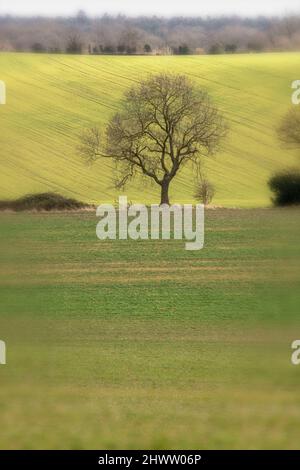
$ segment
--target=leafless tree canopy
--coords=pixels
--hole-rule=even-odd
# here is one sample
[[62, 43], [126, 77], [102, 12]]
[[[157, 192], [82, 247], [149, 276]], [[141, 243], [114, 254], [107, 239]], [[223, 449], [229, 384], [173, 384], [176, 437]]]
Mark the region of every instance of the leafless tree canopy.
[[195, 194], [195, 198], [200, 201], [205, 205], [206, 205], [210, 204], [214, 196], [215, 192], [214, 186], [206, 179], [204, 179], [204, 180], [200, 182]]
[[169, 204], [169, 187], [171, 182], [182, 168], [189, 163], [198, 164], [202, 156], [208, 156], [215, 153], [221, 140], [227, 132], [227, 126], [223, 117], [206, 92], [195, 88], [186, 76], [170, 74], [160, 74], [152, 76], [130, 89], [125, 95], [121, 110], [108, 123], [105, 134], [102, 138], [99, 130], [95, 128], [85, 131], [81, 139], [80, 152], [88, 161], [94, 161], [100, 158], [110, 158], [115, 161], [118, 175], [117, 187], [123, 187], [136, 176], [141, 175], [149, 178], [161, 187], [161, 203]]
[[278, 129], [278, 134], [281, 142], [295, 148], [300, 148], [300, 109], [295, 107], [295, 108], [291, 110], [284, 116]]

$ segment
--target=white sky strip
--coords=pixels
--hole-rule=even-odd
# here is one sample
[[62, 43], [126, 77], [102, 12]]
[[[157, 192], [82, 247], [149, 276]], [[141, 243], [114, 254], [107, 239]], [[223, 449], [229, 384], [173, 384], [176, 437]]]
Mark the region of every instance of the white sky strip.
[[92, 15], [100, 15], [104, 13], [114, 14], [123, 13], [131, 16], [142, 15], [151, 15], [153, 14], [166, 16], [183, 15], [187, 16], [192, 15], [214, 15], [233, 14], [254, 16], [263, 14], [270, 15], [277, 15], [290, 14], [300, 12], [300, 4], [299, 0], [253, 0], [209, 0], [184, 0], [151, 0], [151, 2], [142, 2], [139, 0], [63, 0], [65, 1], [57, 0], [46, 1], [36, 0], [0, 0], [0, 14], [6, 14], [31, 15], [38, 14], [47, 16], [50, 15], [58, 15], [73, 14], [81, 9]]

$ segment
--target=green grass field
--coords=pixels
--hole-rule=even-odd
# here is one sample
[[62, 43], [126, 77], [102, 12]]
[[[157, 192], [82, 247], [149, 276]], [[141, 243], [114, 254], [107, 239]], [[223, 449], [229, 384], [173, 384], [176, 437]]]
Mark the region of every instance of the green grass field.
[[[205, 165], [217, 190], [214, 204], [225, 207], [205, 211], [205, 248], [200, 251], [185, 251], [183, 241], [98, 241], [95, 232], [97, 220], [94, 211], [39, 213], [0, 212], [0, 294], [0, 339], [7, 343], [7, 365], [0, 367], [0, 448], [111, 449], [234, 449], [299, 448], [299, 402], [300, 368], [291, 364], [291, 343], [300, 336], [299, 307], [299, 243], [300, 213], [298, 208], [271, 209], [267, 178], [276, 170], [297, 164], [297, 153], [279, 148], [275, 129], [282, 115], [290, 108], [291, 82], [300, 76], [299, 53], [176, 57], [137, 57], [41, 55], [0, 53], [0, 78], [7, 84], [7, 104], [0, 107], [1, 143], [0, 199], [11, 199], [29, 193], [52, 191], [88, 202], [113, 202], [119, 194], [112, 188], [112, 168], [106, 161], [87, 168], [76, 154], [77, 137], [83, 127], [105, 123], [118, 108], [124, 90], [150, 72], [171, 71], [185, 73], [210, 92], [230, 123], [231, 131], [222, 151]], [[194, 185], [191, 170], [186, 167], [171, 187], [171, 202], [193, 202]], [[158, 190], [137, 183], [126, 191], [129, 200], [150, 203], [158, 202]]]
[[291, 342], [299, 337], [299, 210], [244, 209], [240, 210], [220, 209], [206, 212], [206, 245], [200, 252], [185, 252], [182, 241], [98, 241], [95, 235], [96, 218], [94, 213], [24, 214], [2, 213], [0, 217], [1, 295], [0, 336], [7, 344], [8, 364], [0, 367], [0, 448], [134, 449], [277, 448], [299, 448], [299, 367], [291, 365]]
[[[207, 162], [207, 170], [217, 189], [215, 204], [224, 206], [253, 207], [270, 205], [270, 196], [266, 182], [271, 173], [277, 169], [296, 164], [296, 153], [281, 149], [277, 141], [275, 129], [282, 115], [289, 109], [291, 100], [291, 82], [300, 76], [299, 53], [214, 56], [164, 57], [131, 57], [43, 55], [0, 53], [0, 79], [5, 81], [7, 86], [7, 105], [0, 108], [1, 143], [0, 156], [1, 162], [0, 199], [13, 198], [32, 192], [51, 190], [89, 202], [111, 201], [117, 198], [117, 194], [112, 187], [112, 168], [107, 162], [100, 162], [92, 168], [87, 168], [76, 154], [77, 136], [83, 127], [97, 124], [104, 125], [112, 114], [117, 111], [124, 90], [150, 72], [171, 71], [186, 74], [200, 86], [206, 88], [229, 120], [231, 131], [222, 151], [213, 159]], [[193, 201], [194, 187], [191, 171], [186, 169], [178, 178], [171, 191], [173, 202]], [[138, 183], [126, 191], [129, 199], [145, 203], [158, 201], [158, 191], [153, 187], [143, 187]]]

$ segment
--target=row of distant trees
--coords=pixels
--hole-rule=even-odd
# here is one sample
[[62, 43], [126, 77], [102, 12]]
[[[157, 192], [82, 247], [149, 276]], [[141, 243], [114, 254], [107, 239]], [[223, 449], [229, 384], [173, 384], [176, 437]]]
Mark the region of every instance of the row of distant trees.
[[283, 18], [268, 18], [264, 17], [252, 18], [229, 17], [191, 18], [178, 17], [174, 18], [145, 17], [129, 18], [125, 16], [111, 16], [105, 15], [98, 18], [90, 18], [81, 10], [76, 16], [51, 18], [37, 17], [28, 18], [8, 16], [0, 16], [0, 50], [13, 51], [54, 52], [104, 54], [198, 54], [207, 53], [214, 54], [244, 52], [257, 52], [267, 50], [287, 50], [300, 49], [300, 16], [287, 16]]

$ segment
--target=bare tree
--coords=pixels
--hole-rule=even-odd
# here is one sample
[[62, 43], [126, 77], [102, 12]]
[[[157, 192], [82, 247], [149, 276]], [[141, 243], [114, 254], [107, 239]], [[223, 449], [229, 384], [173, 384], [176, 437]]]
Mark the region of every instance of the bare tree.
[[66, 51], [67, 53], [72, 54], [81, 54], [82, 52], [82, 42], [79, 34], [75, 33], [69, 36], [67, 40]]
[[300, 109], [296, 108], [289, 111], [283, 118], [278, 129], [278, 136], [282, 143], [295, 147], [300, 149]]
[[93, 162], [99, 158], [111, 158], [116, 162], [118, 178], [115, 185], [121, 189], [136, 176], [142, 175], [148, 178], [160, 186], [161, 198], [161, 203], [169, 204], [169, 191], [170, 183], [184, 166], [189, 163], [198, 164], [202, 156], [212, 155], [216, 151], [221, 140], [226, 135], [227, 127], [224, 119], [205, 91], [196, 89], [186, 76], [171, 74], [161, 74], [151, 76], [130, 89], [125, 95], [120, 112], [114, 115], [108, 124], [103, 139], [99, 129], [95, 128], [85, 131], [81, 137], [80, 152], [88, 162]]
[[215, 188], [213, 184], [209, 181], [207, 177], [201, 176], [201, 178], [197, 184], [196, 190], [194, 195], [195, 199], [200, 201], [201, 202], [205, 205], [207, 205], [211, 203], [213, 198], [215, 194]]

